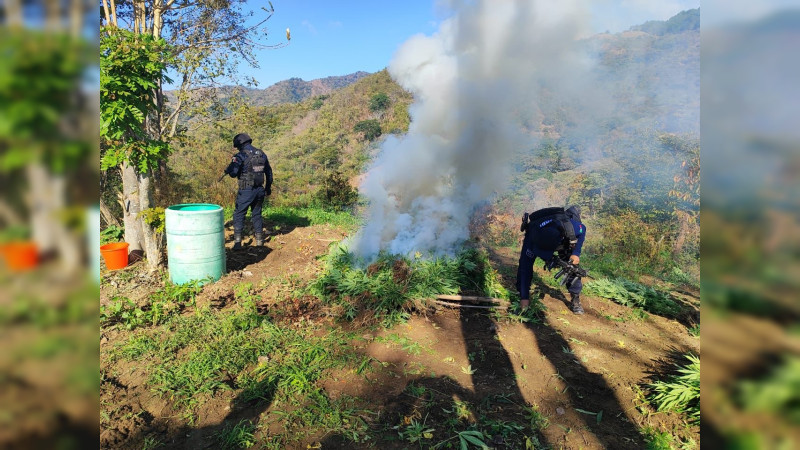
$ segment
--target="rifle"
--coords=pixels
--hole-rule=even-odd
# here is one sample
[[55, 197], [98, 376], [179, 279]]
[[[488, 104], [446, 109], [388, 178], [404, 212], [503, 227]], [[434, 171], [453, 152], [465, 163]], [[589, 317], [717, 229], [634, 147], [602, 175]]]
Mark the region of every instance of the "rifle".
[[548, 265], [548, 269], [558, 266], [561, 269], [557, 272], [554, 278], [558, 280], [563, 277], [559, 284], [569, 287], [577, 280], [584, 277], [592, 278], [585, 269], [582, 268], [578, 265], [574, 265], [569, 262], [564, 260], [559, 257], [553, 257]]

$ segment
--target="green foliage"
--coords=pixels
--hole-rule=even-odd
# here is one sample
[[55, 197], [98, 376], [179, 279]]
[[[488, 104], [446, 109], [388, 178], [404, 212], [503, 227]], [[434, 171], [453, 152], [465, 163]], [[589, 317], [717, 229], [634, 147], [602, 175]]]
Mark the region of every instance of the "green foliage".
[[129, 330], [148, 325], [157, 325], [165, 322], [171, 317], [179, 313], [187, 306], [194, 306], [196, 296], [200, 289], [200, 282], [195, 282], [179, 285], [167, 282], [164, 288], [151, 294], [148, 299], [149, 303], [140, 307], [128, 298], [122, 297], [115, 297], [110, 301], [108, 306], [101, 304], [100, 322], [101, 326], [106, 327], [119, 323]]
[[316, 110], [320, 109], [323, 105], [325, 100], [331, 96], [328, 95], [321, 95], [314, 98], [314, 99], [311, 106], [312, 109]]
[[157, 233], [165, 233], [165, 209], [162, 207], [155, 207], [142, 210], [138, 216], [140, 218]]
[[352, 207], [358, 201], [358, 194], [356, 190], [352, 188], [347, 179], [346, 180], [340, 171], [330, 171], [325, 177], [322, 185], [316, 193], [315, 198], [320, 205], [325, 209], [330, 210], [342, 210]]
[[641, 431], [647, 445], [647, 450], [674, 450], [673, 443], [674, 439], [672, 435], [667, 432], [661, 432], [650, 426], [646, 426]]
[[486, 253], [473, 249], [464, 250], [454, 257], [442, 257], [428, 260], [384, 254], [365, 269], [357, 268], [354, 256], [341, 247], [337, 247], [328, 255], [325, 272], [311, 284], [311, 290], [314, 295], [326, 302], [340, 306], [343, 310], [342, 317], [351, 320], [364, 311], [371, 314], [388, 326], [404, 318], [403, 312], [411, 308], [414, 301], [433, 298], [437, 295], [465, 293], [503, 298], [508, 298], [510, 293], [500, 284], [498, 273], [490, 266]]
[[685, 358], [689, 363], [683, 366], [677, 365], [678, 375], [671, 376], [662, 381], [656, 381], [648, 386], [653, 390], [648, 400], [656, 405], [658, 411], [673, 411], [685, 414], [691, 422], [699, 422], [700, 418], [700, 358], [692, 354], [685, 354]]
[[421, 423], [415, 419], [412, 419], [408, 425], [399, 425], [392, 428], [397, 429], [400, 438], [411, 443], [415, 443], [419, 441], [431, 439], [435, 430], [431, 428], [426, 428], [424, 419]]
[[672, 299], [668, 292], [661, 291], [651, 287], [623, 279], [612, 279], [603, 278], [595, 280], [590, 280], [585, 283], [585, 293], [608, 298], [627, 307], [638, 307], [655, 314], [671, 318], [677, 317], [682, 311], [681, 306]]
[[0, 229], [0, 243], [4, 243], [8, 242], [29, 240], [31, 232], [29, 227], [24, 225], [16, 225]]
[[256, 442], [254, 433], [257, 427], [248, 420], [243, 419], [234, 425], [228, 425], [221, 431], [217, 437], [218, 445], [223, 449], [245, 449], [253, 446]]
[[382, 135], [382, 130], [379, 121], [373, 119], [369, 119], [357, 123], [353, 129], [356, 132], [363, 133], [363, 137], [368, 141], [372, 141]]
[[738, 396], [740, 401], [748, 410], [756, 412], [769, 412], [783, 418], [789, 423], [800, 424], [800, 357], [786, 357], [778, 366], [773, 368], [767, 377], [757, 380], [746, 380], [740, 382]]
[[131, 164], [140, 173], [147, 173], [169, 154], [170, 149], [167, 143], [150, 137], [145, 126], [146, 118], [155, 111], [155, 93], [161, 81], [171, 82], [164, 73], [168, 63], [169, 48], [163, 39], [155, 39], [149, 35], [138, 35], [120, 28], [105, 28], [101, 31], [100, 90], [100, 101], [101, 113], [100, 134], [106, 149], [100, 165], [103, 170], [126, 163]]
[[389, 98], [386, 94], [381, 92], [373, 95], [370, 99], [369, 103], [369, 107], [370, 111], [375, 112], [384, 110], [388, 108], [391, 102]]
[[17, 30], [4, 26], [0, 31], [0, 53], [3, 61], [0, 65], [0, 157], [0, 172], [10, 172], [21, 168], [34, 161], [40, 161], [52, 172], [61, 173], [82, 164], [91, 153], [92, 145], [76, 134], [73, 124], [65, 127], [65, 118], [73, 118], [78, 107], [75, 101], [86, 68], [92, 61], [93, 49], [83, 40], [50, 31]]

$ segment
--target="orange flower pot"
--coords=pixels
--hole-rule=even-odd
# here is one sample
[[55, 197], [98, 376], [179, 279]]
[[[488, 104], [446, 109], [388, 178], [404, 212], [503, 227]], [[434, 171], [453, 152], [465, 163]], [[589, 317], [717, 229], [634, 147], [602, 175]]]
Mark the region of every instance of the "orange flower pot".
[[128, 265], [128, 252], [129, 244], [124, 242], [120, 243], [111, 243], [100, 246], [101, 254], [105, 262], [106, 266], [109, 270], [116, 270], [124, 268]]
[[14, 271], [24, 271], [32, 269], [38, 265], [39, 261], [38, 249], [35, 243], [28, 241], [21, 241], [17, 242], [10, 242], [2, 246], [2, 253], [8, 267]]

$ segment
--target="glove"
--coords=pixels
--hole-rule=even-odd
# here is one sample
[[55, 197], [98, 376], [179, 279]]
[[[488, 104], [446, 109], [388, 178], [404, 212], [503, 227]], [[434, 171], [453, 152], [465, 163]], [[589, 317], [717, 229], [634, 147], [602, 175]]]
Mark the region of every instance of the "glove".
[[265, 191], [266, 195], [271, 195], [271, 186], [269, 185], [267, 185]]

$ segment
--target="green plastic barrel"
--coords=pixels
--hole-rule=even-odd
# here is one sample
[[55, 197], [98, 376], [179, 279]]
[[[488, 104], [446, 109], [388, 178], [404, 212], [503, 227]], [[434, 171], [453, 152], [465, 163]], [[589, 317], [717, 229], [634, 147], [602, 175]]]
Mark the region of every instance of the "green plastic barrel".
[[224, 222], [223, 207], [214, 204], [193, 203], [173, 205], [167, 208], [165, 212], [165, 221], [168, 261], [170, 278], [174, 284], [184, 284], [195, 280], [204, 282], [210, 279], [214, 281], [218, 280], [226, 271], [226, 259], [224, 243]]

